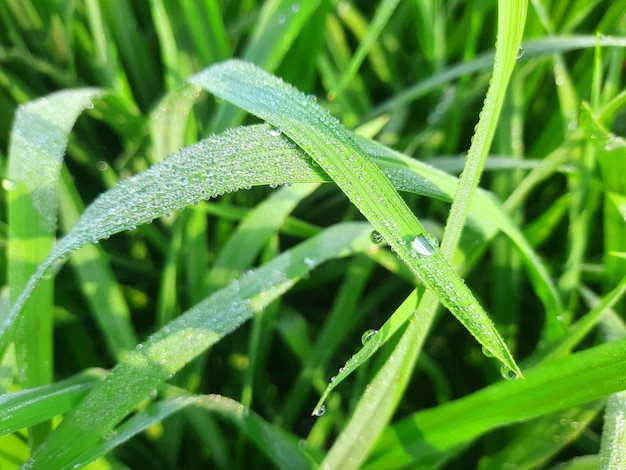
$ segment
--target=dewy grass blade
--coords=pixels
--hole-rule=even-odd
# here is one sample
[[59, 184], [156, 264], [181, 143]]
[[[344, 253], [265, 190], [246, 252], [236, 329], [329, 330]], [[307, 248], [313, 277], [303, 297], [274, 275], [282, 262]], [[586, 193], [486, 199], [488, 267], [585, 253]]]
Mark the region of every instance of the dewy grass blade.
[[549, 362], [528, 370], [526, 380], [502, 381], [460, 399], [409, 416], [385, 430], [374, 451], [369, 465], [363, 468], [380, 468], [378, 459], [394, 463], [384, 468], [411, 468], [412, 464], [442, 450], [451, 449], [494, 429], [588, 402], [622, 390], [626, 387], [626, 340], [621, 340], [594, 347], [559, 360]]
[[222, 395], [193, 395], [181, 394], [151, 404], [125, 422], [112, 434], [110, 439], [103, 440], [90, 449], [84, 454], [70, 463], [69, 468], [79, 468], [106, 454], [138, 434], [144, 431], [150, 426], [158, 423], [186, 408], [194, 408], [194, 414], [199, 409], [218, 414], [226, 421], [230, 422], [249, 438], [274, 464], [278, 468], [289, 470], [296, 469], [309, 469], [314, 467], [313, 461], [306, 455], [306, 451], [298, 445], [297, 439], [271, 424], [249, 409], [238, 402]]
[[[9, 220], [8, 229], [8, 277], [11, 301], [15, 303], [37, 267], [47, 256], [55, 241], [58, 205], [58, 182], [68, 135], [81, 112], [88, 107], [93, 107], [92, 100], [103, 92], [94, 88], [58, 92], [21, 106], [16, 113], [9, 149], [8, 178], [3, 185], [7, 192]], [[10, 343], [15, 340], [21, 384], [27, 388], [49, 383], [52, 379], [52, 329], [54, 309], [52, 278], [40, 284], [20, 318], [15, 309], [0, 320], [0, 359]], [[31, 432], [31, 439], [36, 444], [47, 431], [43, 425], [41, 430]]]
[[443, 305], [447, 307], [490, 353], [520, 377], [521, 372], [501, 337], [482, 308], [450, 264], [445, 261], [438, 248], [381, 171], [358, 145], [348, 131], [334, 118], [316, 104], [314, 97], [305, 95], [276, 77], [251, 64], [234, 59], [211, 67], [190, 79], [220, 97], [258, 116], [275, 126], [293, 140], [318, 163], [387, 241], [400, 257], [437, 295]]

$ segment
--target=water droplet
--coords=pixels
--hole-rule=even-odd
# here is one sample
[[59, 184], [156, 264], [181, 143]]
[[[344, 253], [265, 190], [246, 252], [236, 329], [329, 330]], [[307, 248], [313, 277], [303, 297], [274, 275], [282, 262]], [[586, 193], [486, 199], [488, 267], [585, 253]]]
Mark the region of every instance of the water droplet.
[[421, 256], [431, 256], [439, 246], [439, 242], [436, 236], [431, 233], [426, 232], [415, 237], [411, 243], [412, 248]]
[[484, 346], [482, 346], [482, 352], [486, 357], [490, 358], [494, 357], [494, 354], [490, 351]]
[[515, 58], [520, 59], [524, 54], [524, 48], [521, 46], [520, 46], [517, 53], [517, 57]]
[[180, 185], [185, 186], [187, 185], [189, 181], [188, 181], [187, 177], [182, 176], [179, 180]]
[[307, 266], [307, 267], [311, 269], [315, 267], [316, 265], [317, 264], [315, 259], [311, 257], [306, 257], [305, 256], [304, 261]]
[[371, 239], [372, 243], [379, 244], [383, 242], [384, 241], [384, 237], [376, 230], [373, 230], [370, 234], [370, 241]]
[[282, 133], [280, 129], [275, 127], [270, 127], [269, 131], [269, 134], [275, 137], [279, 137]]
[[378, 332], [378, 331], [374, 329], [371, 329], [366, 331], [362, 334], [361, 341], [363, 345], [364, 345], [370, 341]]
[[280, 14], [278, 17], [278, 23], [282, 25], [283, 24], [284, 24], [286, 20], [286, 16], [284, 14]]
[[325, 405], [321, 405], [319, 408], [314, 411], [312, 415], [318, 417], [322, 416], [325, 414], [326, 410]]
[[300, 8], [299, 4], [296, 2], [294, 2], [291, 6], [291, 10], [294, 14], [298, 12]]
[[511, 369], [504, 365], [503, 365], [500, 370], [502, 377], [507, 380], [514, 380], [518, 379], [518, 376], [515, 371], [511, 370]]

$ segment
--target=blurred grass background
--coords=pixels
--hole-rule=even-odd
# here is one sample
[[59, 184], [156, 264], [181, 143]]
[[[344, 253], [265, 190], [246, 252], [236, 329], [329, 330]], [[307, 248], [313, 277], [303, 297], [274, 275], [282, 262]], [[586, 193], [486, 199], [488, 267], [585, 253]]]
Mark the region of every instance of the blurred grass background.
[[[64, 177], [83, 206], [121, 179], [139, 172], [183, 146], [231, 126], [256, 120], [204, 94], [185, 101], [168, 99], [190, 76], [213, 63], [235, 56], [250, 60], [312, 95], [345, 125], [413, 157], [458, 175], [489, 82], [497, 16], [496, 1], [253, 1], [54, 1], [4, 0], [0, 4], [0, 171], [6, 189], [7, 155], [14, 113], [19, 105], [58, 90], [89, 86], [115, 90], [78, 119], [68, 146]], [[625, 48], [592, 46], [600, 39], [626, 36], [626, 1], [562, 1], [530, 1], [525, 38], [482, 186], [500, 198], [552, 273], [568, 315], [563, 324], [570, 324], [620, 281], [626, 271], [626, 259], [612, 254], [625, 251], [626, 156], [622, 149], [599, 148], [592, 139], [598, 123], [617, 136], [626, 136], [624, 86]], [[214, 347], [207, 356], [176, 377], [176, 384], [192, 392], [217, 393], [236, 399], [317, 449], [328, 447], [382, 359], [376, 357], [330, 397], [327, 421], [308, 416], [325, 384], [357, 349], [363, 331], [380, 326], [412, 288], [412, 279], [398, 267], [388, 269], [368, 256], [359, 255], [327, 263], [266, 310], [261, 320], [248, 323]], [[275, 193], [272, 188], [254, 188], [220, 197], [102, 242], [97, 252], [110, 264], [107, 292], [121, 293], [114, 307], [131, 318], [133, 331], [125, 331], [116, 351], [104, 337], [74, 258], [58, 275], [55, 285], [53, 377], [59, 381], [91, 367], [112, 368], [123, 351], [248, 268], [232, 260], [226, 275], [216, 267], [243, 216]], [[266, 468], [268, 462], [230, 426], [212, 420], [210, 430], [194, 427], [194, 418], [185, 412], [120, 447], [103, 465], [149, 468]], [[477, 258], [463, 264], [467, 282], [489, 312], [518, 360], [525, 358], [542, 346], [543, 306], [527, 280], [518, 255], [508, 239], [498, 238]], [[499, 378], [498, 370], [452, 316], [443, 314], [431, 333], [396, 417], [470, 394]], [[250, 263], [260, 264], [331, 223], [361, 218], [334, 185], [323, 185], [299, 204]], [[534, 464], [520, 458], [522, 468], [540, 468], [598, 452], [603, 419], [598, 407], [581, 431]], [[447, 468], [487, 467], [510, 442], [523, 442], [524, 425], [485, 435], [456, 457], [450, 455]], [[440, 234], [450, 206], [434, 199], [406, 195], [407, 202], [431, 232]], [[5, 192], [0, 207], [0, 243], [7, 239]], [[75, 220], [62, 203], [60, 233], [66, 232]], [[319, 341], [326, 354], [314, 365], [306, 360]], [[530, 170], [547, 169], [536, 185], [524, 186]], [[329, 318], [343, 317], [342, 327], [326, 335]], [[584, 347], [603, 341], [599, 333], [587, 337]], [[1, 285], [7, 285], [7, 271], [0, 270]], [[614, 310], [623, 316], [624, 300]], [[580, 111], [586, 102], [591, 112]]]

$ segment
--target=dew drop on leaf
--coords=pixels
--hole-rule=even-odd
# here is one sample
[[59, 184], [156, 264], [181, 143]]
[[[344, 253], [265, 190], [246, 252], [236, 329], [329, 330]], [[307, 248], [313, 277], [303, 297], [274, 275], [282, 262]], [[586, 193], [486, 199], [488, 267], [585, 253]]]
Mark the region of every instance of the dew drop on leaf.
[[521, 46], [520, 46], [517, 53], [517, 57], [515, 58], [520, 59], [524, 54], [524, 48]]
[[321, 405], [320, 407], [313, 412], [313, 416], [319, 417], [324, 415], [326, 411], [325, 405]]
[[500, 370], [502, 377], [507, 380], [514, 380], [518, 379], [518, 377], [517, 373], [506, 366], [503, 365]]
[[280, 129], [275, 127], [270, 127], [269, 131], [269, 134], [275, 137], [279, 137], [281, 134], [282, 133]]
[[366, 331], [362, 334], [361, 341], [363, 345], [364, 345], [372, 339], [378, 332], [378, 331], [374, 329], [371, 329]]
[[411, 243], [412, 248], [421, 256], [431, 256], [439, 246], [439, 242], [436, 236], [431, 233], [426, 232], [415, 237]]
[[492, 353], [484, 346], [482, 346], [482, 352], [486, 357], [490, 358], [494, 357], [493, 353]]
[[373, 230], [370, 234], [370, 241], [371, 239], [372, 243], [379, 244], [383, 242], [384, 241], [384, 237], [376, 230]]

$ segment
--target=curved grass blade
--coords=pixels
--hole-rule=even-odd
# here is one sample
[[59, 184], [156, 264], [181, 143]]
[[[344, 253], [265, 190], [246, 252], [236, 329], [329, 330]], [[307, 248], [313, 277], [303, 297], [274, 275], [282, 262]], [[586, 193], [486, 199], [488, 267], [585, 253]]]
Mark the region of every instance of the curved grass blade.
[[414, 313], [418, 300], [418, 295], [417, 290], [413, 290], [411, 293], [378, 331], [368, 339], [360, 350], [356, 354], [352, 356], [327, 385], [318, 402], [313, 410], [312, 415], [319, 415], [321, 409], [331, 391], [335, 388], [348, 376], [364, 363], [404, 325]]
[[82, 398], [100, 382], [105, 375], [103, 371], [94, 369], [83, 372], [73, 377], [56, 383], [9, 394], [5, 394], [0, 397], [0, 436], [12, 433], [50, 419], [54, 417], [65, 413], [72, 409]]
[[[381, 104], [366, 116], [366, 120], [399, 106], [416, 100], [423, 96], [433, 89], [439, 87], [444, 83], [454, 80], [468, 74], [487, 70], [492, 65], [495, 51], [491, 51], [483, 54], [471, 61], [454, 65], [439, 73], [434, 75], [395, 95], [387, 101]], [[585, 48], [593, 48], [598, 46], [607, 47], [626, 47], [626, 37], [605, 37], [599, 38], [593, 35], [573, 35], [571, 36], [557, 36], [526, 41], [522, 45], [524, 53], [522, 60]]]
[[[239, 128], [209, 138], [191, 147], [187, 147], [141, 174], [121, 181], [115, 188], [103, 194], [87, 208], [86, 212], [72, 229], [50, 252], [47, 259], [40, 264], [13, 304], [10, 311], [0, 326], [0, 343], [4, 348], [8, 345], [10, 330], [28, 298], [49, 269], [72, 251], [90, 243], [95, 243], [112, 235], [138, 226], [202, 200], [254, 185], [274, 185], [292, 181], [310, 174], [313, 181], [320, 180], [313, 175], [322, 173], [320, 169], [311, 171], [310, 164], [302, 158], [294, 157], [301, 155], [293, 143], [274, 134], [272, 129], [257, 126], [252, 128]], [[275, 161], [284, 155], [290, 155], [289, 166], [278, 166]]]
[[29, 469], [63, 468], [109, 433], [161, 384], [170, 378], [191, 360], [234, 330], [285, 292], [313, 268], [329, 259], [365, 251], [370, 245], [369, 235], [371, 228], [367, 223], [355, 222], [333, 226], [277, 257], [265, 265], [249, 273], [208, 297], [151, 336], [120, 362], [107, 378], [81, 401], [37, 450], [26, 464]]
[[520, 376], [521, 372], [493, 324], [451, 265], [445, 261], [438, 248], [397, 193], [390, 182], [359, 146], [345, 128], [315, 103], [313, 99], [251, 64], [232, 60], [210, 67], [190, 80], [204, 87], [218, 96], [231, 102], [262, 118], [279, 129], [292, 139], [317, 162], [388, 242], [400, 257], [437, 295], [441, 301], [477, 339], [480, 343], [507, 367]]
[[[8, 179], [3, 186], [7, 190], [8, 212], [8, 231], [7, 270], [11, 303], [16, 301], [40, 263], [44, 260], [55, 242], [57, 219], [59, 177], [69, 133], [81, 112], [88, 107], [93, 107], [92, 100], [104, 92], [94, 88], [61, 91], [28, 103], [18, 108], [11, 133], [8, 160]], [[53, 298], [53, 279], [48, 279], [41, 283], [19, 318], [16, 311], [0, 319], [0, 358], [2, 358], [9, 344], [14, 341], [21, 385], [25, 387], [35, 387], [52, 382], [53, 330], [54, 305]], [[43, 423], [29, 430], [30, 445], [38, 445], [49, 431], [49, 425]]]
[[272, 425], [255, 413], [236, 401], [220, 395], [183, 395], [165, 399], [161, 401], [149, 404], [146, 408], [125, 422], [94, 446], [74, 460], [67, 466], [71, 468], [80, 468], [106, 454], [149, 427], [184, 409], [197, 408], [220, 415], [224, 419], [232, 423], [254, 443], [260, 451], [264, 453], [277, 467], [285, 470], [298, 469], [309, 469], [314, 467], [314, 463], [299, 446], [296, 439]]

